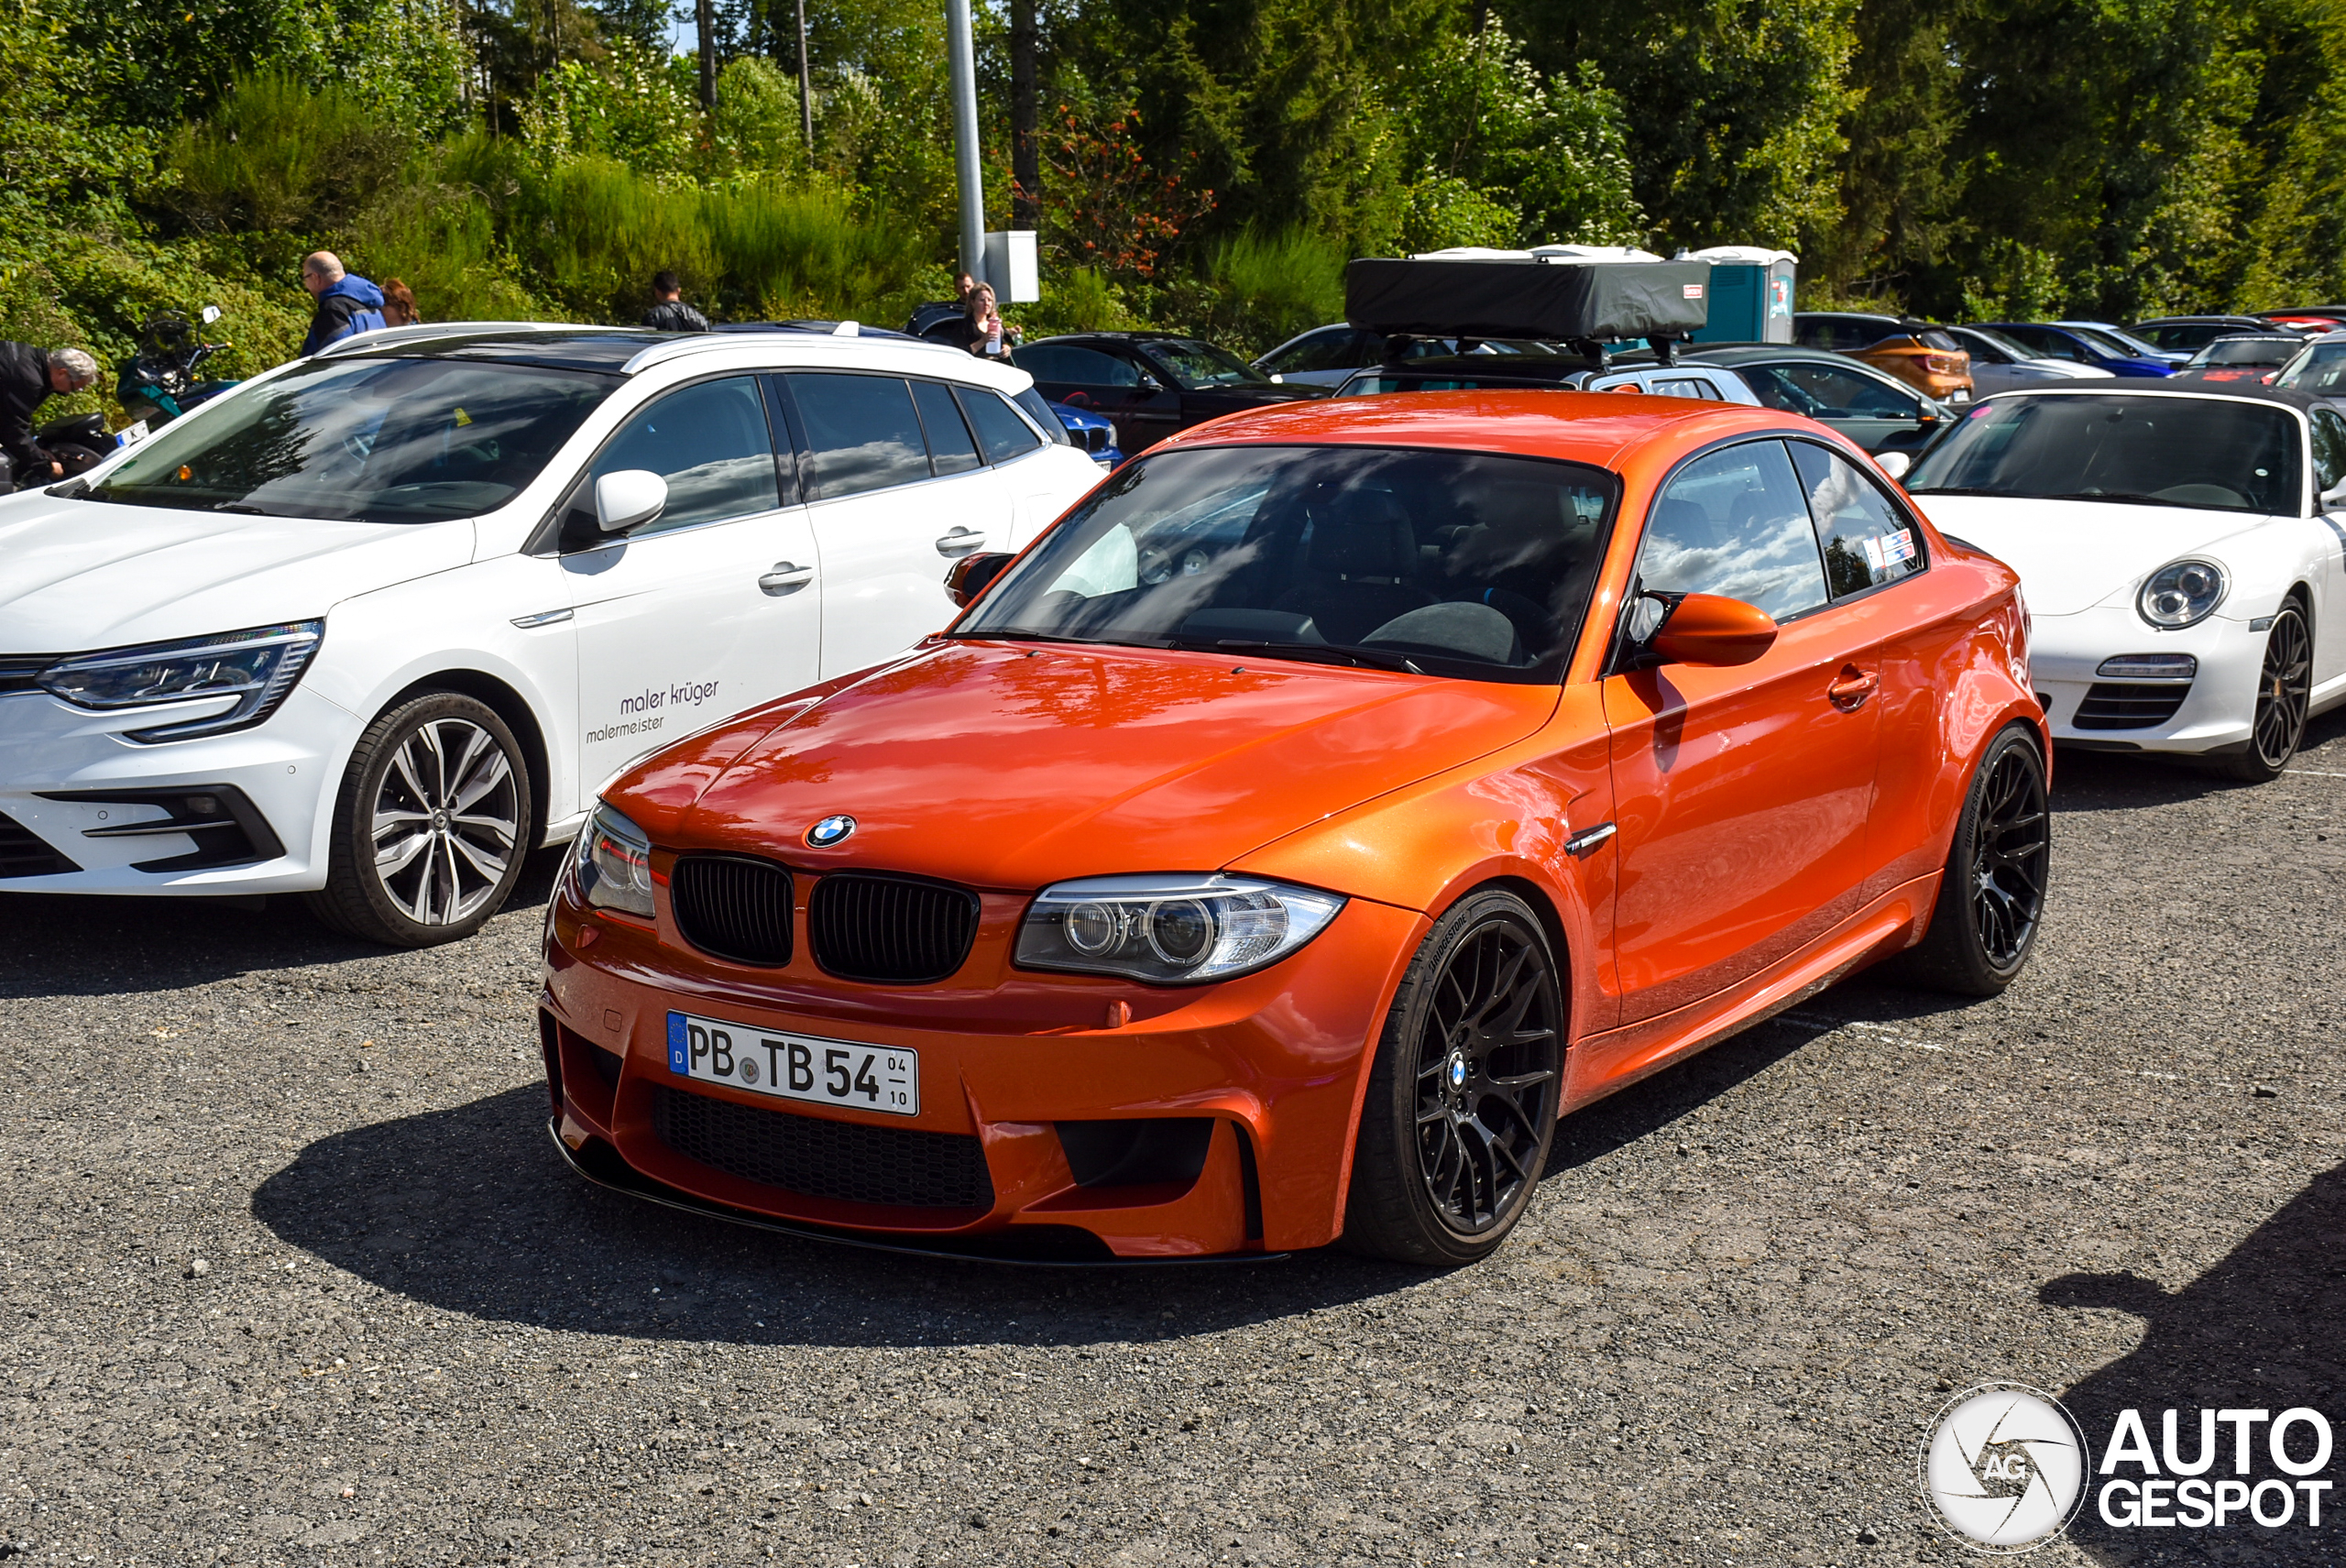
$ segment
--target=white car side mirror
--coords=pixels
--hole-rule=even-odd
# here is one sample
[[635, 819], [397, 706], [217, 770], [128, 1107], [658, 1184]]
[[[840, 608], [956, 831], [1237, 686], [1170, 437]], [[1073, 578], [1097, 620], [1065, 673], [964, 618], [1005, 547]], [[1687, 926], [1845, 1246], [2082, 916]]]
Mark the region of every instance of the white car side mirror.
[[2319, 499], [2320, 509], [2325, 510], [2346, 510], [2346, 479], [2339, 484], [2321, 493]]
[[669, 492], [664, 477], [649, 470], [621, 470], [604, 475], [595, 482], [594, 501], [598, 530], [607, 534], [619, 534], [655, 520], [664, 509]]
[[1902, 481], [1912, 466], [1913, 461], [1911, 455], [1902, 451], [1892, 451], [1877, 455], [1875, 460], [1879, 468], [1894, 480]]

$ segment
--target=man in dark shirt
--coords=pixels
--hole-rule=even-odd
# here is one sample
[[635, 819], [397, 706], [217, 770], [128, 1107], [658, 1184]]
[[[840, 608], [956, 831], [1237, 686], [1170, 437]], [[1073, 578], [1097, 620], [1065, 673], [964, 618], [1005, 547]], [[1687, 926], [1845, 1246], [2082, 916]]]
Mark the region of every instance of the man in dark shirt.
[[35, 440], [32, 425], [35, 411], [50, 396], [84, 390], [95, 381], [98, 369], [93, 357], [79, 349], [46, 350], [23, 343], [0, 342], [0, 452], [12, 474], [0, 477], [0, 484], [29, 486], [80, 473], [97, 461], [99, 454], [77, 445], [44, 446]]
[[704, 314], [681, 301], [681, 280], [674, 271], [664, 270], [655, 275], [652, 284], [656, 303], [643, 315], [641, 325], [662, 332], [706, 332], [711, 329]]
[[312, 323], [301, 349], [302, 356], [312, 356], [340, 338], [385, 327], [384, 295], [371, 280], [347, 272], [335, 254], [321, 250], [305, 258], [301, 270], [302, 286], [315, 297]]

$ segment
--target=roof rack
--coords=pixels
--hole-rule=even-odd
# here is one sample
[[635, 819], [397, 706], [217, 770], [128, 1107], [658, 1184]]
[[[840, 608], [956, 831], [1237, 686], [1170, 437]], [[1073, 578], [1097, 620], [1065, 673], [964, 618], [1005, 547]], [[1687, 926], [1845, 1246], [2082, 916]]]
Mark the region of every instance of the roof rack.
[[342, 337], [327, 345], [310, 357], [327, 358], [352, 353], [375, 351], [385, 345], [468, 334], [506, 334], [520, 332], [585, 332], [629, 330], [576, 324], [532, 322], [443, 322], [379, 328]]

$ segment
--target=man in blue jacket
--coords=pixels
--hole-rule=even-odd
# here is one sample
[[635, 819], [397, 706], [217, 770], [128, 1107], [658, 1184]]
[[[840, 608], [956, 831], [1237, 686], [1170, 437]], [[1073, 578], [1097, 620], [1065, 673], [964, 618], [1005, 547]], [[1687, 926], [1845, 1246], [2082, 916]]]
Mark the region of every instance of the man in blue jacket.
[[339, 338], [384, 327], [384, 296], [377, 285], [362, 277], [346, 273], [339, 258], [332, 252], [321, 251], [309, 255], [302, 263], [301, 278], [304, 288], [317, 298], [311, 326], [301, 351], [303, 356], [313, 355]]

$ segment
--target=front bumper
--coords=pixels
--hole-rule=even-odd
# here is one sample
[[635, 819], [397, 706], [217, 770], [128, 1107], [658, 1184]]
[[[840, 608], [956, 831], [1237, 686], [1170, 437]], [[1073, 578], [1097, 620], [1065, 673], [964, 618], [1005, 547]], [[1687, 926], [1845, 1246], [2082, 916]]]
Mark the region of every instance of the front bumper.
[[[158, 723], [156, 708], [99, 712], [79, 708], [37, 690], [0, 696], [0, 813], [77, 869], [0, 878], [5, 891], [114, 894], [248, 894], [312, 890], [324, 885], [326, 811], [361, 725], [356, 715], [298, 685], [273, 716], [254, 729], [194, 740], [145, 745], [124, 739], [124, 732]], [[217, 860], [225, 834], [123, 834], [123, 828], [169, 820], [173, 807], [148, 801], [57, 799], [54, 795], [167, 795], [174, 786], [226, 791], [267, 829], [245, 834], [255, 857], [230, 850], [227, 862], [151, 869], [158, 861]], [[200, 705], [178, 705], [168, 710], [173, 718], [200, 716]]]
[[[603, 1173], [623, 1168], [666, 1200], [909, 1245], [980, 1252], [1164, 1259], [1283, 1252], [1323, 1245], [1336, 1237], [1369, 1050], [1405, 960], [1428, 924], [1420, 914], [1356, 899], [1306, 948], [1265, 971], [1217, 985], [1179, 990], [1011, 970], [1006, 958], [1025, 897], [987, 894], [972, 956], [951, 980], [919, 988], [862, 985], [823, 977], [802, 950], [782, 970], [744, 970], [689, 949], [674, 935], [580, 908], [565, 881], [552, 903], [541, 1028], [557, 1135], [576, 1163]], [[773, 1030], [918, 1051], [921, 1113], [911, 1117], [780, 1101], [670, 1072], [666, 1018], [672, 1008]], [[907, 1131], [982, 1161], [981, 1201], [890, 1203], [817, 1196], [707, 1164], [671, 1146], [683, 1095], [705, 1140], [710, 1101], [737, 1132], [746, 1115], [777, 1118], [770, 1134], [882, 1159]], [[1071, 1125], [1170, 1121], [1199, 1133], [1203, 1151], [1192, 1172], [1100, 1170]], [[695, 1153], [726, 1161], [704, 1141]]]
[[[2245, 744], [2251, 734], [2266, 633], [2245, 620], [2220, 614], [2182, 631], [2159, 631], [2148, 627], [2128, 606], [2117, 604], [2064, 616], [2033, 615], [2030, 636], [2031, 682], [2044, 702], [2055, 740], [2094, 749], [2195, 754], [2220, 751]], [[2097, 674], [2104, 662], [2121, 654], [2191, 654], [2198, 671], [2189, 682], [2148, 681]]]

